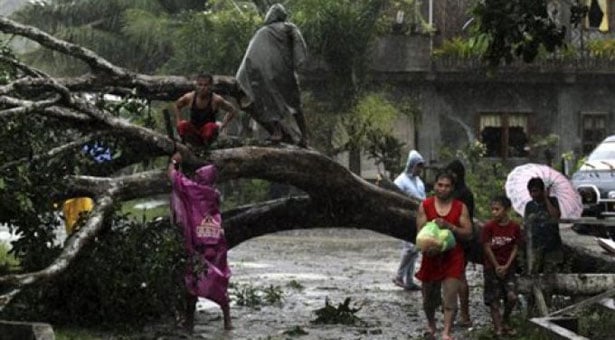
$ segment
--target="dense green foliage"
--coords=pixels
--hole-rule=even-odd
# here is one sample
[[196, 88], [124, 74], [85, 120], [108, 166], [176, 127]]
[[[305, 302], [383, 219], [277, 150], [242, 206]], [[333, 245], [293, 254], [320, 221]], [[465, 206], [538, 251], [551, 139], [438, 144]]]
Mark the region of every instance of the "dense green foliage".
[[167, 31], [166, 35], [171, 38], [172, 52], [169, 58], [159, 71], [168, 74], [193, 74], [200, 70], [206, 70], [218, 74], [234, 75], [241, 61], [245, 50], [252, 35], [262, 23], [262, 18], [253, 6], [244, 5], [240, 8], [232, 5], [227, 1], [219, 1], [221, 5], [215, 6], [215, 10], [185, 14], [185, 18], [175, 25], [172, 30]]
[[[181, 15], [185, 10], [204, 9], [204, 1], [142, 0], [137, 1], [129, 0], [96, 1], [88, 0], [73, 1], [68, 0], [55, 0], [47, 2], [39, 1], [31, 3], [14, 14], [15, 20], [35, 26], [62, 39], [88, 47], [116, 64], [142, 72], [152, 72], [167, 60], [171, 47], [170, 37], [166, 33], [172, 23], [172, 17]], [[39, 49], [31, 52], [30, 60], [56, 74], [79, 74], [85, 71], [84, 66], [76, 67], [74, 60], [56, 53], [49, 54], [47, 50]]]
[[137, 222], [124, 216], [115, 216], [109, 223], [108, 230], [85, 249], [71, 265], [70, 269], [52, 281], [29, 287], [2, 313], [3, 318], [25, 320], [45, 320], [49, 322], [67, 325], [94, 326], [121, 324], [132, 327], [137, 327], [152, 320], [158, 320], [162, 316], [172, 317], [174, 312], [181, 307], [184, 288], [181, 279], [184, 264], [183, 249], [179, 229], [173, 226], [166, 220], [144, 223]]
[[[254, 7], [248, 3], [239, 3], [224, 1], [177, 1], [171, 0], [139, 1], [114, 0], [105, 2], [85, 0], [76, 1], [54, 0], [49, 2], [33, 2], [13, 15], [17, 21], [35, 26], [62, 39], [90, 48], [115, 64], [143, 73], [158, 73], [163, 72], [190, 75], [206, 70], [219, 74], [233, 74], [240, 61], [248, 41], [260, 20]], [[71, 58], [38, 48], [27, 55], [28, 60], [54, 74], [65, 75], [74, 75], [82, 73], [86, 70], [84, 65], [78, 64]]]
[[9, 249], [8, 245], [5, 244], [0, 242], [0, 273], [4, 273], [13, 270], [19, 266], [19, 262], [17, 260], [13, 255], [9, 253]]
[[592, 40], [588, 42], [587, 47], [589, 51], [590, 56], [600, 58], [611, 60], [615, 59], [615, 39], [609, 39], [605, 40]]
[[556, 25], [548, 16], [545, 0], [486, 0], [477, 2], [473, 12], [478, 21], [477, 33], [489, 35], [489, 44], [485, 52], [484, 57], [490, 65], [497, 66], [503, 62], [510, 63], [516, 58], [520, 58], [527, 63], [533, 61], [538, 54], [541, 47], [545, 48], [548, 52], [553, 52], [557, 47], [563, 47], [564, 29]]
[[[48, 132], [53, 129], [64, 129], [56, 121], [38, 117], [21, 115], [10, 120], [5, 120], [0, 126], [0, 142], [4, 146], [0, 150], [0, 223], [5, 224], [24, 236], [13, 244], [12, 254], [19, 259], [22, 268], [29, 270], [39, 269], [47, 265], [59, 250], [53, 243], [55, 237], [54, 231], [60, 224], [55, 214], [54, 202], [49, 198], [63, 190], [62, 176], [66, 174], [67, 169], [74, 163], [61, 156], [55, 159], [38, 162], [28, 162], [28, 158], [40, 153], [51, 145], [57, 145], [66, 140], [64, 135]], [[17, 77], [17, 70], [0, 62], [0, 78], [3, 84]], [[3, 48], [1, 54], [10, 58], [12, 54], [10, 50]]]
[[[176, 259], [184, 253], [173, 229], [163, 223], [146, 224], [129, 221], [123, 217], [107, 218], [105, 225], [107, 232], [100, 235], [80, 256], [64, 274], [53, 281], [27, 288], [4, 312], [7, 318], [18, 319], [54, 320], [67, 323], [94, 324], [101, 321], [135, 323], [168, 313], [169, 301], [177, 301], [173, 271], [182, 263]], [[0, 127], [0, 141], [3, 146], [0, 151], [0, 221], [21, 237], [11, 244], [11, 264], [0, 266], [0, 274], [18, 271], [30, 272], [40, 270], [49, 265], [58, 255], [62, 247], [60, 233], [64, 228], [60, 207], [67, 194], [66, 176], [76, 174], [107, 175], [134, 163], [134, 148], [123, 148], [131, 143], [123, 138], [93, 137], [87, 145], [98, 142], [112, 149], [112, 162], [98, 163], [88, 154], [81, 151], [84, 144], [76, 143], [73, 147], [47, 158], [46, 152], [97, 131], [96, 125], [77, 129], [71, 123], [37, 115], [6, 115]], [[150, 127], [154, 123], [147, 103], [128, 98], [122, 101], [104, 101], [93, 97], [97, 105], [106, 107], [112, 113]], [[0, 64], [2, 79], [4, 84], [18, 76], [18, 72], [8, 65]], [[5, 49], [1, 53], [10, 56], [10, 51]]]
[[376, 29], [383, 0], [364, 0], [360, 1], [346, 0], [339, 1], [317, 0], [304, 0], [293, 2], [293, 19], [301, 29], [312, 54], [321, 58], [329, 65], [330, 71], [325, 75], [327, 79], [325, 83], [329, 92], [336, 98], [333, 109], [337, 111], [346, 109], [351, 106], [362, 86], [367, 74], [367, 64], [371, 43], [376, 36]]
[[485, 35], [478, 35], [467, 39], [456, 37], [449, 40], [445, 40], [442, 45], [433, 51], [433, 55], [435, 58], [444, 57], [455, 57], [464, 59], [469, 58], [482, 57], [486, 52], [489, 42], [489, 38]]

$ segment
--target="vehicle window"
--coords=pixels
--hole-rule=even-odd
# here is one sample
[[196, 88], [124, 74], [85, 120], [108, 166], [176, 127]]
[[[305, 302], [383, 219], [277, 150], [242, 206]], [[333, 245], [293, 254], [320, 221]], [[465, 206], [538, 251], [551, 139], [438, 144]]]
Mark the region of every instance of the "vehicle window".
[[592, 161], [599, 160], [615, 160], [615, 142], [611, 142], [607, 143], [602, 143], [589, 155], [588, 160]]

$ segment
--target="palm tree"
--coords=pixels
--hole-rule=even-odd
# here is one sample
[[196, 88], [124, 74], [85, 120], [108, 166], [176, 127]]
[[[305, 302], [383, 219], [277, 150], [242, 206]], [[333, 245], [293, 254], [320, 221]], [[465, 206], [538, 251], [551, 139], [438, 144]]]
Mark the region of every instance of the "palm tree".
[[[171, 37], [168, 33], [184, 14], [205, 9], [206, 0], [109, 0], [105, 1], [91, 0], [51, 0], [32, 2], [12, 15], [16, 20], [39, 28], [65, 40], [88, 47], [114, 63], [141, 72], [151, 73], [169, 59], [172, 48]], [[29, 52], [26, 59], [54, 74], [78, 74], [84, 71], [83, 65], [76, 65], [75, 61], [39, 49]]]
[[[205, 69], [217, 74], [234, 74], [251, 35], [261, 20], [257, 6], [250, 1], [221, 0], [217, 1], [192, 0], [50, 0], [34, 2], [15, 13], [13, 17], [20, 22], [35, 26], [60, 38], [89, 48], [116, 64], [143, 73], [172, 73], [188, 75]], [[86, 67], [63, 55], [41, 50], [36, 50], [27, 54], [26, 60], [52, 74], [61, 75], [76, 75], [85, 72]]]

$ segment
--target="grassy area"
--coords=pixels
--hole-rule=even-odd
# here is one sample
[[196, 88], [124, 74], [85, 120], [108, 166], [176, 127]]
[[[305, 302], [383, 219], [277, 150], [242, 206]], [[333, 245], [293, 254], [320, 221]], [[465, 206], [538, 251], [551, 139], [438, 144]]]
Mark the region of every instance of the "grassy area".
[[[516, 330], [517, 334], [514, 336], [504, 337], [502, 338], [528, 340], [548, 340], [553, 338], [548, 336], [546, 332], [541, 330], [537, 326], [526, 319], [524, 319], [520, 316], [513, 316], [511, 320], [512, 327]], [[481, 328], [472, 332], [468, 338], [474, 340], [490, 340], [495, 338], [492, 326]]]
[[[612, 330], [615, 329], [615, 313], [608, 311], [597, 306], [590, 306], [577, 314], [579, 326], [577, 334], [592, 339], [612, 339]], [[508, 337], [509, 339], [534, 340], [548, 340], [553, 339], [553, 334], [532, 323], [528, 320], [519, 315], [512, 318], [512, 324], [517, 333], [514, 337]], [[477, 340], [489, 340], [494, 338], [493, 327], [484, 327], [476, 330], [472, 332], [468, 339]]]
[[101, 340], [105, 338], [97, 335], [92, 332], [93, 331], [83, 329], [54, 329], [55, 339], [58, 340]]
[[150, 221], [154, 220], [158, 217], [168, 217], [170, 213], [169, 206], [170, 205], [166, 204], [160, 205], [150, 209], [144, 209], [137, 207], [140, 205], [145, 203], [152, 202], [156, 198], [143, 198], [124, 202], [121, 209], [122, 213], [127, 213], [134, 218], [139, 220]]
[[9, 269], [14, 268], [19, 266], [19, 262], [13, 255], [8, 253], [9, 251], [9, 245], [3, 242], [0, 242], [0, 269]]

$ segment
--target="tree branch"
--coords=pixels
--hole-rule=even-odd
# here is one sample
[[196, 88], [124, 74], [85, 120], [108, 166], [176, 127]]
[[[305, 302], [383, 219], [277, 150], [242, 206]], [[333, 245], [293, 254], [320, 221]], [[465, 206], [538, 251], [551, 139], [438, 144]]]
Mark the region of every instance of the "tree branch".
[[101, 132], [97, 133], [93, 133], [68, 143], [52, 149], [43, 154], [37, 154], [30, 158], [28, 157], [23, 157], [19, 159], [3, 164], [0, 168], [0, 172], [4, 170], [24, 163], [29, 161], [36, 162], [42, 160], [50, 159], [57, 156], [62, 155], [66, 153], [75, 151], [77, 149], [81, 149], [82, 145], [86, 144], [94, 139], [105, 135], [105, 132]]
[[0, 30], [6, 33], [19, 35], [35, 41], [41, 45], [51, 49], [74, 57], [84, 62], [95, 72], [103, 72], [121, 78], [128, 78], [133, 74], [123, 69], [112, 64], [92, 51], [83, 47], [56, 38], [34, 27], [20, 24], [5, 17], [0, 17]]
[[39, 101], [35, 101], [23, 100], [7, 96], [0, 96], [0, 105], [4, 105], [15, 106], [9, 109], [0, 110], [0, 118], [6, 118], [15, 115], [23, 115], [37, 111], [53, 105], [57, 103], [61, 100], [61, 96], [57, 94], [51, 97], [51, 98]]

